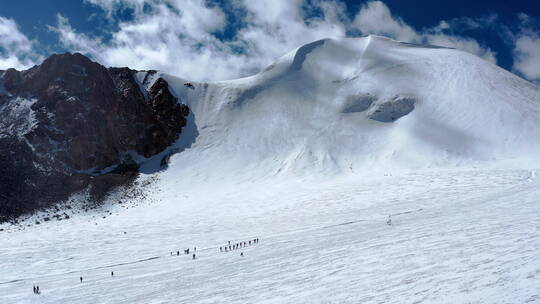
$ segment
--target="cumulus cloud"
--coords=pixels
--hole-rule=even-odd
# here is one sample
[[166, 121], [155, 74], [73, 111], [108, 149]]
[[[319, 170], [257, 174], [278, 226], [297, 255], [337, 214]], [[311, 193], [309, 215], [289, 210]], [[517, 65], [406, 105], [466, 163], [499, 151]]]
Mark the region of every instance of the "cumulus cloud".
[[[107, 39], [88, 36], [72, 28], [67, 18], [59, 14], [57, 24], [51, 29], [57, 32], [62, 45], [67, 49], [88, 54], [105, 65], [116, 66], [127, 66], [138, 69], [158, 69], [193, 80], [214, 80], [227, 79], [250, 75], [270, 64], [279, 57], [299, 46], [322, 38], [342, 36], [352, 33], [384, 35], [401, 41], [434, 44], [458, 48], [495, 62], [495, 53], [473, 39], [454, 35], [451, 31], [457, 21], [443, 21], [436, 27], [418, 30], [392, 14], [387, 6], [381, 1], [372, 1], [365, 3], [353, 18], [348, 17], [343, 2], [336, 0], [280, 0], [266, 1], [236, 0], [228, 3], [229, 9], [201, 0], [84, 0], [102, 9], [106, 17], [113, 20], [118, 12], [127, 8], [132, 11], [132, 18], [119, 24]], [[234, 17], [236, 27], [225, 40], [221, 34]], [[460, 23], [469, 22], [469, 26], [475, 26], [480, 21], [463, 19]]]
[[286, 52], [301, 45], [318, 39], [335, 36], [344, 36], [346, 32], [345, 25], [339, 19], [344, 16], [344, 5], [331, 1], [314, 1], [312, 6], [322, 13], [316, 17], [306, 17], [302, 8], [303, 1], [234, 1], [235, 9], [242, 10], [242, 26], [231, 39], [224, 40], [217, 37], [226, 24], [226, 16], [221, 8], [209, 5], [203, 0], [150, 1], [144, 3], [138, 0], [86, 0], [102, 8], [108, 16], [114, 16], [115, 10], [128, 7], [133, 9], [134, 19], [118, 24], [118, 31], [111, 33], [112, 38], [105, 41], [98, 37], [89, 37], [76, 31], [70, 25], [66, 17], [59, 15], [57, 25], [51, 29], [58, 33], [62, 44], [68, 49], [88, 54], [104, 64], [114, 66], [128, 66], [138, 69], [158, 69], [187, 78], [199, 80], [232, 78], [249, 75], [258, 71]]
[[394, 39], [406, 42], [414, 42], [419, 40], [420, 38], [417, 32], [399, 18], [392, 15], [388, 7], [382, 1], [372, 1], [365, 3], [354, 19], [353, 26], [365, 34], [375, 34], [387, 36], [394, 38]]
[[18, 27], [14, 20], [0, 16], [0, 69], [6, 69], [10, 68], [23, 69], [27, 68], [33, 65], [35, 61], [40, 58], [33, 51], [33, 43], [29, 38], [19, 31]]
[[517, 34], [512, 36], [515, 42], [515, 46], [513, 50], [514, 59], [513, 70], [531, 80], [540, 83], [540, 33], [536, 30], [537, 28], [538, 21], [525, 14], [519, 14], [520, 24], [520, 28]]
[[444, 34], [440, 32], [434, 32], [432, 33], [424, 34], [422, 38], [425, 42], [429, 44], [441, 46], [450, 47], [462, 50], [478, 56], [489, 62], [496, 64], [496, 53], [489, 48], [481, 46], [475, 39], [451, 35]]
[[529, 36], [525, 35], [521, 35], [516, 41], [516, 45], [514, 51], [515, 58], [514, 59], [514, 69], [521, 73], [526, 77], [531, 80], [540, 81], [540, 37], [533, 35]]
[[485, 18], [472, 19], [470, 18], [461, 18], [449, 21], [441, 21], [436, 27], [420, 30], [416, 30], [402, 20], [398, 17], [392, 15], [388, 7], [382, 1], [370, 1], [363, 5], [353, 22], [352, 26], [359, 30], [362, 34], [374, 34], [387, 36], [400, 41], [422, 44], [429, 44], [455, 48], [474, 54], [492, 63], [496, 63], [496, 56], [495, 52], [488, 48], [480, 45], [475, 39], [458, 36], [451, 33], [454, 27], [466, 28], [478, 28], [494, 22], [495, 15], [491, 15]]

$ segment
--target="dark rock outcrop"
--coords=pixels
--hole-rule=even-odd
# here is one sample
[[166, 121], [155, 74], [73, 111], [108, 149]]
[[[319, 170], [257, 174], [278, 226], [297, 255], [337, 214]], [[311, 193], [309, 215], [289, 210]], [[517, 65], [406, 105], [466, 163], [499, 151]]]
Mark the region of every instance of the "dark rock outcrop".
[[361, 94], [350, 96], [346, 99], [344, 104], [343, 104], [341, 112], [344, 113], [353, 113], [366, 111], [377, 99], [374, 95], [368, 94]]
[[[0, 163], [0, 174], [4, 180], [0, 180], [0, 221], [16, 216], [67, 198], [70, 194], [88, 187], [105, 190], [95, 192], [97, 199], [113, 186], [127, 183], [135, 178], [138, 165], [128, 156], [136, 154], [147, 158], [160, 153], [176, 141], [186, 123], [189, 108], [179, 102], [169, 91], [167, 82], [159, 77], [148, 91], [142, 89], [135, 78], [136, 71], [126, 68], [106, 68], [82, 55], [66, 53], [49, 57], [42, 64], [23, 71], [11, 69], [0, 73]], [[44, 179], [50, 185], [43, 189]]]
[[369, 111], [368, 116], [370, 119], [381, 122], [393, 122], [402, 117], [408, 114], [414, 110], [414, 106], [416, 101], [414, 98], [405, 96], [395, 96], [395, 97], [383, 100], [379, 102]]
[[391, 123], [408, 114], [414, 110], [417, 99], [415, 96], [399, 95], [389, 98], [380, 98], [369, 93], [352, 95], [343, 101], [340, 112], [344, 114], [367, 112], [364, 114], [370, 119], [381, 122], [387, 123]]

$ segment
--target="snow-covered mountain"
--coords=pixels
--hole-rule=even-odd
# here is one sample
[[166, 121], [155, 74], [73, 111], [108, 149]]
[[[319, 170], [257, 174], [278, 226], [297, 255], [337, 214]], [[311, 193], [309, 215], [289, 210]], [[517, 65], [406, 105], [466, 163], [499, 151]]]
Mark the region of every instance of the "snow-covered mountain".
[[[166, 137], [146, 156], [130, 145], [99, 145], [114, 160], [109, 166], [118, 168], [115, 157], [130, 154], [140, 171], [136, 185], [127, 191], [145, 194], [125, 197], [122, 191], [109, 192], [108, 203], [86, 213], [77, 194], [70, 199], [69, 221], [40, 211], [16, 225], [0, 224], [0, 303], [473, 303], [528, 303], [540, 300], [540, 261], [538, 153], [540, 142], [540, 88], [473, 55], [453, 49], [407, 44], [376, 36], [360, 38], [325, 39], [295, 49], [254, 77], [202, 84], [156, 72], [109, 69], [104, 75], [120, 75], [121, 81], [106, 81], [121, 98], [113, 100], [116, 106], [129, 112], [123, 101], [141, 102], [141, 112], [160, 122], [170, 122], [171, 101], [189, 110], [179, 136]], [[7, 85], [8, 98], [0, 99], [0, 112], [19, 118], [21, 123], [8, 125], [26, 138], [40, 123], [33, 120], [41, 99], [31, 95], [19, 96]], [[141, 118], [137, 115], [114, 116], [125, 111], [104, 112], [111, 123], [125, 132], [133, 127], [119, 122]], [[93, 170], [93, 180], [110, 178], [110, 172]], [[31, 294], [31, 286], [39, 285], [41, 294]], [[188, 247], [196, 256], [181, 254]], [[240, 248], [223, 250], [229, 243]], [[90, 164], [83, 156], [79, 163]], [[97, 144], [100, 137], [89, 137]]]
[[233, 178], [242, 177], [246, 179], [286, 175], [303, 176], [356, 173], [381, 169], [387, 170], [463, 166], [528, 166], [532, 160], [538, 160], [540, 144], [540, 88], [494, 65], [466, 52], [446, 48], [407, 44], [376, 36], [360, 38], [341, 38], [320, 40], [294, 50], [255, 76], [236, 80], [211, 83], [193, 83], [193, 87], [183, 85], [188, 81], [167, 75], [162, 75], [171, 85], [173, 92], [193, 110], [192, 122], [199, 134], [191, 149], [173, 157], [168, 174], [186, 174], [194, 176]]
[[[158, 174], [165, 192], [178, 182], [190, 187], [200, 181], [224, 181], [231, 182], [290, 177], [295, 178], [326, 179], [337, 176], [426, 168], [473, 167], [527, 167], [539, 158], [540, 138], [540, 88], [494, 65], [466, 52], [442, 47], [412, 45], [377, 36], [359, 38], [338, 38], [315, 41], [290, 52], [258, 74], [241, 79], [208, 83], [200, 83], [153, 71], [105, 68], [79, 54], [53, 55], [41, 65], [20, 73], [12, 69], [1, 74], [3, 104], [1, 108], [3, 137], [10, 134], [18, 138], [31, 157], [19, 152], [5, 160], [13, 164], [12, 159], [33, 159], [40, 169], [62, 175], [62, 184], [73, 184], [61, 199], [90, 185], [89, 178], [109, 173], [128, 157], [141, 165], [140, 172], [153, 174], [168, 162], [169, 169]], [[172, 104], [175, 97], [181, 108]]]

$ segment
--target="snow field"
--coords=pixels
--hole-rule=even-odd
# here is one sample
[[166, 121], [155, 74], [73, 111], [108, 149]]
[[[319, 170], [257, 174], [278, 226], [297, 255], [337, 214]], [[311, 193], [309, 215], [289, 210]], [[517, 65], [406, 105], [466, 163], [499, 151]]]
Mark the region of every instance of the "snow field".
[[[540, 257], [540, 212], [538, 206], [540, 187], [537, 180], [530, 180], [530, 171], [444, 171], [418, 172], [366, 181], [347, 179], [312, 186], [306, 184], [252, 185], [252, 195], [223, 193], [210, 197], [195, 193], [188, 195], [191, 214], [166, 202], [124, 211], [116, 218], [86, 221], [82, 217], [62, 223], [49, 223], [19, 231], [3, 232], [5, 248], [0, 255], [1, 266], [0, 303], [176, 303], [180, 302], [211, 303], [223, 302], [244, 303], [362, 303], [521, 303], [539, 301]], [[259, 236], [260, 244], [221, 254], [218, 247], [230, 240], [245, 240]], [[197, 258], [194, 262], [189, 255], [170, 256], [170, 251], [197, 246]], [[41, 285], [42, 295], [36, 296], [30, 292], [33, 283]], [[394, 214], [392, 226], [385, 225], [387, 214]], [[162, 208], [169, 210], [169, 217], [159, 216]], [[82, 284], [77, 281], [81, 275], [85, 278]]]

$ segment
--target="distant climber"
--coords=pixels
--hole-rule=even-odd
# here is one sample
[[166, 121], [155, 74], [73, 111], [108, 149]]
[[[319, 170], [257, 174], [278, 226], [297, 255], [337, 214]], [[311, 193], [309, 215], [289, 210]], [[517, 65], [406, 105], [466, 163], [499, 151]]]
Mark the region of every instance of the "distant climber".
[[83, 281], [83, 277], [81, 275], [80, 280], [81, 284]]
[[114, 272], [111, 272], [111, 277], [115, 276], [114, 275]]
[[223, 248], [222, 247], [219, 248], [220, 250], [221, 253], [223, 250]]
[[183, 84], [185, 85], [185, 86], [189, 88], [194, 89], [194, 87], [192, 83], [188, 82]]
[[196, 258], [196, 254], [194, 253], [193, 252], [192, 259], [194, 260]]
[[243, 258], [244, 254], [242, 251], [240, 255], [241, 256], [242, 256]]
[[389, 215], [387, 221], [386, 220], [387, 225], [391, 226], [392, 224], [391, 215]]

